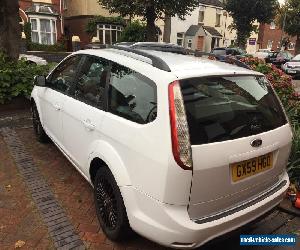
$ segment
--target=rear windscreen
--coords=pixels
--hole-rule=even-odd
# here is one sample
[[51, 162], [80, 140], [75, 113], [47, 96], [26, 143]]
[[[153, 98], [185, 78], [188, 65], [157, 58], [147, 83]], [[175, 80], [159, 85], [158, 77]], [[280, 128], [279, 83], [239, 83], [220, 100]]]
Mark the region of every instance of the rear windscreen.
[[185, 106], [190, 135], [191, 144], [194, 145], [225, 141], [249, 136], [265, 132], [279, 127], [287, 123], [285, 115], [278, 100], [268, 82], [264, 77], [254, 76], [225, 76], [221, 77], [194, 78], [181, 80], [180, 83]]

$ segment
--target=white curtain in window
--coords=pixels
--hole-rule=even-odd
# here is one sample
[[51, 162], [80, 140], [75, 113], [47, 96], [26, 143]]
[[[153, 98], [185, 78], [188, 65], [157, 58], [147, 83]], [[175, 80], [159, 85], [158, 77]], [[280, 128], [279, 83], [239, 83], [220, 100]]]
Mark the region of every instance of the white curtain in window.
[[50, 21], [52, 20], [43, 19], [40, 19], [40, 27], [41, 39], [41, 43], [44, 44], [50, 45], [51, 43], [51, 25]]
[[36, 19], [32, 19], [30, 20], [31, 24], [31, 28], [32, 32], [31, 31], [32, 42], [37, 43], [39, 43], [39, 36], [37, 24], [37, 20]]

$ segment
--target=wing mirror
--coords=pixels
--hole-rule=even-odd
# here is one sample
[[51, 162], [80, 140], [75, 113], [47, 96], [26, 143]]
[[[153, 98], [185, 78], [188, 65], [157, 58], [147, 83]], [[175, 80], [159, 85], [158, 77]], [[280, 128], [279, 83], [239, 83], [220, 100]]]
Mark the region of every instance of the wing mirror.
[[34, 79], [34, 85], [42, 87], [46, 87], [46, 77], [44, 76], [35, 76]]

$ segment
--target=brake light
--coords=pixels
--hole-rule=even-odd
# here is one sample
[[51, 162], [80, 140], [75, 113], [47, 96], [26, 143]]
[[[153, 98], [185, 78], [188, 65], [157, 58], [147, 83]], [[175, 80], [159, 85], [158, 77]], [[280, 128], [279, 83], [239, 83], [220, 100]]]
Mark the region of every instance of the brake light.
[[182, 168], [186, 170], [192, 170], [192, 157], [190, 141], [189, 133], [184, 104], [179, 82], [175, 81], [169, 85], [169, 97], [170, 117], [171, 129], [172, 149], [174, 158], [178, 165]]

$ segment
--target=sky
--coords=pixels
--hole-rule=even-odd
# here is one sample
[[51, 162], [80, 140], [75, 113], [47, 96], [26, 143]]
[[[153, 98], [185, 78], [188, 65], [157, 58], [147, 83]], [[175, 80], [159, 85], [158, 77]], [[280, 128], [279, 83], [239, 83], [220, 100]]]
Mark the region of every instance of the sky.
[[283, 4], [285, 1], [286, 0], [278, 0], [280, 4]]

